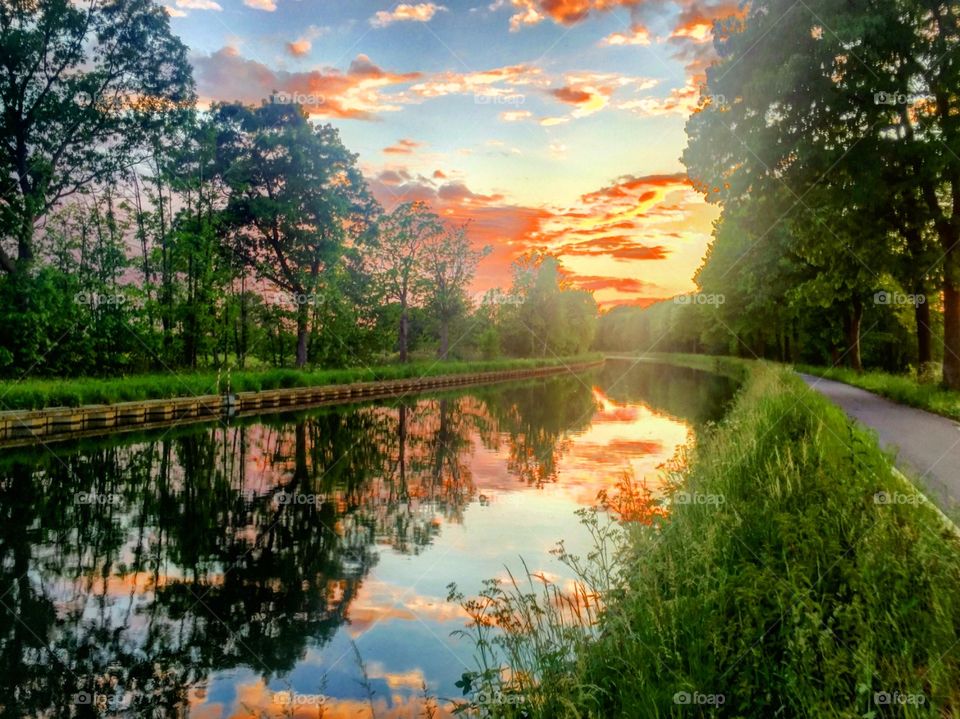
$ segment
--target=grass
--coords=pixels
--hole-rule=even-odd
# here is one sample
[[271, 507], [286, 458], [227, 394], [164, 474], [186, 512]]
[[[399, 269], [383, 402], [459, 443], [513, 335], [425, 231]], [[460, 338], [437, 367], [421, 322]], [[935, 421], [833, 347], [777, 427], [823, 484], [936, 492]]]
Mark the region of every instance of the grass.
[[429, 361], [371, 367], [304, 371], [292, 369], [237, 371], [230, 373], [203, 372], [148, 374], [114, 378], [28, 379], [17, 381], [0, 382], [0, 410], [29, 409], [58, 406], [74, 406], [213, 394], [229, 391], [237, 392], [372, 381], [553, 366], [597, 360], [603, 355], [591, 354], [574, 357], [542, 359], [511, 359], [480, 361]]
[[960, 392], [949, 390], [934, 382], [923, 382], [914, 375], [896, 375], [878, 371], [867, 371], [860, 373], [844, 368], [831, 368], [799, 365], [795, 368], [801, 372], [846, 383], [875, 393], [900, 403], [932, 412], [956, 420], [960, 420]]
[[[960, 392], [946, 389], [931, 378], [922, 378], [914, 374], [893, 374], [874, 370], [859, 373], [848, 368], [804, 365], [795, 365], [795, 369], [799, 372], [847, 383], [885, 397], [899, 403], [924, 410], [960, 421]], [[657, 361], [739, 377], [752, 360], [731, 357], [675, 353], [648, 353], [640, 356], [650, 361]], [[621, 355], [609, 355], [614, 358]]]
[[753, 362], [731, 413], [665, 473], [670, 487], [662, 506], [626, 479], [617, 506], [633, 506], [632, 521], [615, 522], [598, 509], [582, 514], [596, 541], [596, 549], [585, 559], [560, 554], [579, 578], [572, 592], [532, 575], [502, 583], [491, 580], [478, 598], [461, 600], [473, 619], [467, 631], [477, 648], [477, 670], [464, 676], [465, 711], [478, 710], [477, 693], [497, 698], [494, 715], [508, 717], [661, 717], [678, 716], [799, 717], [960, 717], [960, 542], [936, 512], [896, 475], [872, 436], [852, 424], [841, 411], [807, 387], [788, 367]]

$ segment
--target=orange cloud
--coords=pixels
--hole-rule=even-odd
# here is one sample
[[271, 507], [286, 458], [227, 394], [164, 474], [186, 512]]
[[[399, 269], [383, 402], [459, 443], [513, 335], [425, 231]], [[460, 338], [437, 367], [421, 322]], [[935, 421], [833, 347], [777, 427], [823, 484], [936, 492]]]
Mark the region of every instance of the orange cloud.
[[410, 93], [421, 98], [432, 98], [458, 94], [473, 94], [485, 97], [499, 97], [514, 96], [517, 102], [522, 102], [522, 95], [518, 95], [517, 87], [530, 86], [544, 86], [550, 83], [541, 68], [532, 65], [519, 64], [487, 70], [465, 73], [459, 73], [451, 71], [440, 73], [410, 87]]
[[589, 102], [594, 96], [590, 93], [583, 90], [579, 90], [569, 87], [561, 87], [550, 91], [554, 97], [563, 102], [570, 104], [581, 104]]
[[[529, 207], [510, 202], [502, 193], [477, 193], [460, 180], [451, 180], [444, 171], [434, 171], [431, 177], [416, 175], [403, 168], [389, 168], [373, 176], [369, 183], [375, 195], [388, 212], [401, 203], [417, 200], [427, 202], [440, 217], [454, 224], [469, 224], [469, 235], [475, 247], [491, 246], [492, 253], [480, 264], [473, 290], [478, 293], [494, 287], [508, 288], [511, 283], [510, 263], [530, 249], [548, 252], [562, 258], [577, 286], [598, 293], [600, 305], [645, 303], [678, 293], [673, 287], [686, 288], [703, 252], [713, 216], [701, 216], [707, 205], [682, 173], [622, 177], [608, 186], [585, 194], [571, 207]], [[653, 265], [657, 265], [657, 285], [643, 279]], [[672, 268], [664, 279], [669, 286], [659, 284], [667, 265]]]
[[298, 57], [305, 55], [310, 52], [312, 45], [311, 40], [301, 39], [286, 43], [289, 54]]
[[742, 6], [739, 0], [722, 0], [717, 4], [690, 3], [684, 7], [670, 37], [674, 39], [683, 39], [699, 43], [709, 42], [712, 38], [715, 23], [731, 19], [743, 18], [746, 13], [746, 8]]
[[651, 44], [651, 36], [649, 30], [644, 26], [634, 22], [629, 32], [616, 32], [609, 35], [601, 40], [601, 45], [614, 46], [623, 46], [638, 45], [645, 46]]
[[637, 293], [655, 291], [659, 289], [657, 285], [634, 278], [588, 275], [578, 275], [574, 274], [571, 279], [578, 288], [590, 291], [596, 291], [604, 289], [611, 289], [623, 293]]
[[410, 139], [400, 139], [394, 144], [383, 149], [383, 154], [397, 154], [408, 155], [413, 153], [416, 148], [423, 146], [424, 144]]
[[286, 44], [286, 47], [289, 54], [295, 57], [301, 57], [309, 53], [312, 48], [312, 41], [325, 34], [330, 31], [330, 27], [318, 27], [312, 24], [303, 35], [299, 38]]
[[[584, 203], [589, 204], [612, 200], [620, 200], [626, 198], [636, 198], [653, 190], [679, 189], [690, 186], [690, 181], [684, 173], [641, 176], [626, 176], [621, 178], [614, 184], [594, 192], [582, 195], [581, 199]], [[653, 199], [650, 195], [645, 199]]]
[[568, 255], [601, 256], [619, 260], [662, 260], [667, 258], [669, 250], [662, 246], [647, 246], [640, 244], [631, 236], [619, 235], [621, 236], [610, 236], [583, 241], [559, 247], [556, 251], [559, 256]]
[[401, 109], [382, 91], [389, 87], [409, 84], [421, 78], [421, 73], [397, 73], [384, 70], [376, 65], [365, 55], [357, 55], [345, 73], [333, 68], [303, 72], [276, 71], [259, 62], [242, 57], [234, 47], [224, 47], [210, 55], [197, 55], [192, 58], [200, 99], [204, 101], [237, 101], [255, 104], [275, 95], [280, 101], [298, 101], [309, 114], [347, 119], [374, 119], [377, 112], [387, 112]]

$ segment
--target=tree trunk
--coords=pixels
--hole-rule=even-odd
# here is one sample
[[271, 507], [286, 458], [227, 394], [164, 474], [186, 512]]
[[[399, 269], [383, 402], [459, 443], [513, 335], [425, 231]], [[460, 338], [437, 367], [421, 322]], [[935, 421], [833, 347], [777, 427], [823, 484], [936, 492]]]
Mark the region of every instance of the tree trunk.
[[408, 358], [408, 350], [407, 346], [408, 342], [408, 311], [405, 301], [401, 303], [401, 313], [398, 339], [399, 359], [401, 363], [406, 363]]
[[305, 368], [307, 361], [308, 320], [308, 306], [304, 303], [299, 303], [297, 310], [297, 333], [296, 368]]
[[18, 255], [15, 267], [20, 270], [27, 268], [34, 258], [33, 237], [34, 219], [32, 216], [24, 219], [17, 235], [17, 243]]
[[950, 274], [947, 270], [944, 285], [944, 346], [943, 369], [943, 383], [948, 389], [960, 390], [960, 288], [957, 283], [950, 280]]
[[439, 359], [443, 360], [447, 359], [449, 344], [449, 321], [445, 318], [441, 318], [440, 327], [440, 344], [438, 354]]
[[852, 302], [851, 310], [846, 323], [846, 330], [847, 350], [850, 367], [856, 371], [861, 372], [863, 368], [861, 358], [860, 335], [863, 312], [863, 305], [859, 298], [855, 298]]
[[[918, 370], [922, 372], [925, 366], [932, 362], [932, 332], [930, 324], [930, 308], [923, 291], [923, 287], [920, 292], [916, 294], [918, 302], [915, 306], [915, 316], [917, 340], [918, 358]], [[925, 300], [922, 302], [918, 301], [922, 297]]]

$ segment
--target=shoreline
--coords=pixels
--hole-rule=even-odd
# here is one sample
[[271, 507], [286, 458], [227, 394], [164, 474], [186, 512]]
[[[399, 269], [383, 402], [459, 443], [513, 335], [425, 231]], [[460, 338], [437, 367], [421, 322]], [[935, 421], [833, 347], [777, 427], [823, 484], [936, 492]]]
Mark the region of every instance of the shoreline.
[[605, 357], [571, 364], [560, 361], [543, 366], [475, 372], [458, 372], [421, 377], [284, 388], [223, 394], [209, 394], [191, 397], [175, 397], [67, 407], [49, 407], [27, 410], [11, 410], [0, 412], [0, 449], [27, 446], [128, 431], [153, 429], [192, 423], [220, 421], [234, 417], [245, 417], [354, 402], [406, 396], [436, 389], [490, 384], [519, 379], [530, 379], [570, 372], [578, 372], [603, 365]]

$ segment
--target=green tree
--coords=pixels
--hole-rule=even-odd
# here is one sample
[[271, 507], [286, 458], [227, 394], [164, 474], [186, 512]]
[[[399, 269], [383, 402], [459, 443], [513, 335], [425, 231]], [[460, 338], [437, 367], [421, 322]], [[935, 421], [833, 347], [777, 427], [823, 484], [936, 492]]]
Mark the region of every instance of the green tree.
[[368, 268], [378, 279], [385, 297], [399, 305], [398, 349], [401, 362], [406, 362], [408, 358], [410, 335], [410, 308], [422, 298], [425, 288], [426, 267], [425, 260], [430, 246], [440, 242], [445, 229], [439, 217], [430, 210], [426, 203], [416, 201], [401, 204], [388, 214], [382, 217], [378, 227], [377, 244], [367, 256]]
[[467, 294], [468, 287], [474, 276], [479, 261], [490, 252], [491, 248], [487, 247], [475, 251], [471, 246], [466, 226], [447, 228], [426, 245], [425, 266], [427, 282], [427, 304], [439, 326], [439, 338], [438, 357], [446, 360], [449, 349], [449, 331], [451, 322], [464, 314], [469, 304]]
[[35, 258], [34, 224], [61, 200], [82, 189], [101, 185], [138, 159], [135, 152], [142, 145], [148, 131], [173, 124], [194, 104], [193, 83], [185, 45], [170, 33], [167, 11], [151, 0], [75, 3], [65, 0], [4, 0], [0, 5], [0, 139], [0, 237], [16, 246], [9, 251], [0, 244], [0, 266], [8, 275], [25, 269]]
[[220, 129], [220, 159], [229, 194], [226, 210], [226, 221], [233, 231], [232, 251], [262, 279], [284, 292], [296, 308], [296, 367], [306, 366], [312, 307], [321, 296], [326, 276], [340, 263], [348, 246], [367, 242], [370, 225], [378, 210], [356, 163], [356, 157], [343, 146], [336, 129], [329, 125], [313, 126], [298, 105], [266, 103], [256, 109], [237, 104], [217, 106], [214, 113]]

